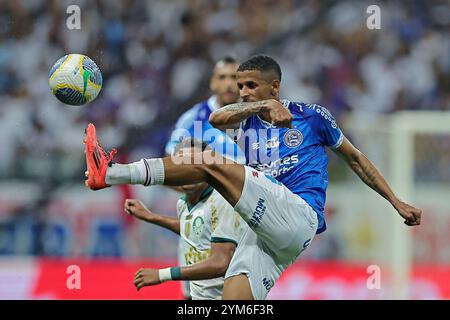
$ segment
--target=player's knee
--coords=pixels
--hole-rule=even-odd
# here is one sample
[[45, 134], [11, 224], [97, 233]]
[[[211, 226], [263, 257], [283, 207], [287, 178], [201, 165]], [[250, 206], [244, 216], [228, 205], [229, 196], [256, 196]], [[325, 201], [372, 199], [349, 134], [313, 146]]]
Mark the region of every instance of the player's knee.
[[240, 274], [226, 279], [224, 283], [223, 293], [222, 300], [254, 300], [249, 281], [245, 274]]
[[206, 150], [202, 152], [202, 156], [203, 162], [206, 166], [212, 167], [210, 168], [220, 169], [220, 165], [226, 164], [228, 160], [218, 153], [212, 150]]
[[211, 163], [213, 164], [206, 164], [202, 166], [202, 171], [203, 169], [205, 176], [206, 174], [207, 182], [210, 184], [214, 183], [214, 180], [216, 180], [217, 175], [220, 169], [221, 168], [218, 168], [217, 164]]
[[202, 166], [202, 169], [207, 176], [210, 182], [216, 178], [221, 175], [222, 170], [224, 169], [223, 165], [225, 162], [224, 158], [213, 153], [206, 151], [204, 153], [204, 162]]

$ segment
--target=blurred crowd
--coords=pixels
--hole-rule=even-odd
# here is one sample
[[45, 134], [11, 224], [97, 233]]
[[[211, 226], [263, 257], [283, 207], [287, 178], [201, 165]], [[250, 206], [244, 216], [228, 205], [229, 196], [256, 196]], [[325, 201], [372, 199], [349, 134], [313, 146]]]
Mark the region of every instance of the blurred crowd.
[[[365, 11], [371, 3], [363, 1], [227, 0], [179, 0], [175, 1], [107, 0], [86, 1], [2, 0], [0, 6], [0, 133], [4, 140], [0, 147], [0, 177], [48, 177], [48, 171], [61, 170], [61, 179], [70, 179], [77, 166], [82, 164], [80, 140], [85, 124], [91, 120], [98, 126], [104, 145], [122, 147], [122, 152], [131, 155], [160, 155], [171, 128], [179, 115], [197, 101], [209, 95], [207, 81], [213, 61], [228, 53], [242, 60], [254, 53], [266, 52], [279, 60], [283, 70], [283, 97], [322, 104], [331, 110], [338, 119], [347, 112], [374, 113], [388, 113], [400, 110], [450, 110], [449, 75], [450, 71], [449, 42], [450, 8], [446, 1], [379, 1], [381, 16], [381, 29], [369, 30], [365, 24], [369, 14]], [[50, 93], [47, 82], [49, 69], [56, 60], [67, 53], [85, 53], [95, 60], [103, 72], [104, 88], [97, 100], [86, 107], [70, 107], [60, 104]], [[81, 30], [68, 30], [66, 7], [75, 3], [81, 8]]]

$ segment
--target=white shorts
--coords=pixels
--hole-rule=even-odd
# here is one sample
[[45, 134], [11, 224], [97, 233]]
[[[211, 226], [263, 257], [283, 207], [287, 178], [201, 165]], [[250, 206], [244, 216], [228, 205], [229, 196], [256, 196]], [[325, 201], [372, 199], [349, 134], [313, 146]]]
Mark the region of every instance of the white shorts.
[[302, 198], [294, 194], [282, 184], [270, 176], [245, 166], [245, 179], [242, 194], [234, 209], [239, 213], [249, 226], [243, 233], [225, 276], [225, 279], [239, 274], [246, 274], [249, 280], [253, 296], [257, 300], [266, 299], [268, 293], [284, 270], [297, 259], [300, 254], [311, 242], [316, 232], [318, 225], [317, 214]]
[[191, 293], [190, 290], [190, 281], [181, 281], [182, 290], [183, 298], [184, 299], [192, 299]]

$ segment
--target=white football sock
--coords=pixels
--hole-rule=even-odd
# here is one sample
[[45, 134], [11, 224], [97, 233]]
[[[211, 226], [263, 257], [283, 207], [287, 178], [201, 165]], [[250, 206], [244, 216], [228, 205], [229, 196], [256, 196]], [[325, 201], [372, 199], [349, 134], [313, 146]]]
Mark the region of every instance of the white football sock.
[[162, 185], [164, 184], [165, 176], [164, 166], [162, 158], [155, 158], [153, 159], [142, 159], [142, 160], [149, 170], [150, 172], [148, 176], [148, 181], [146, 185]]
[[110, 185], [123, 184], [142, 184], [143, 186], [164, 184], [164, 166], [161, 158], [157, 158], [155, 159], [142, 159], [136, 162], [128, 164], [112, 164], [112, 166], [107, 169], [105, 182]]
[[146, 170], [145, 166], [141, 161], [128, 164], [118, 164], [114, 163], [112, 166], [107, 169], [106, 175], [105, 182], [110, 185], [123, 184], [143, 184], [145, 179]]

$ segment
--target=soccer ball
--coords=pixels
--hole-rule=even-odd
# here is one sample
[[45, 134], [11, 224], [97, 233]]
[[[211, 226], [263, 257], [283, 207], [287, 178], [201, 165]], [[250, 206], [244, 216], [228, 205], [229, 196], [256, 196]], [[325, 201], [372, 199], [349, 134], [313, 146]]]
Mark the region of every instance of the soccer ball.
[[81, 54], [68, 54], [61, 58], [54, 64], [49, 73], [49, 85], [54, 95], [63, 103], [76, 106], [83, 105], [92, 101], [97, 97], [102, 87], [102, 76], [100, 70], [93, 60], [86, 56]]

